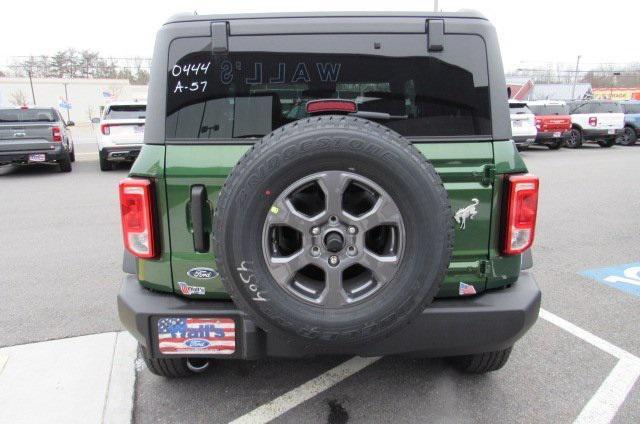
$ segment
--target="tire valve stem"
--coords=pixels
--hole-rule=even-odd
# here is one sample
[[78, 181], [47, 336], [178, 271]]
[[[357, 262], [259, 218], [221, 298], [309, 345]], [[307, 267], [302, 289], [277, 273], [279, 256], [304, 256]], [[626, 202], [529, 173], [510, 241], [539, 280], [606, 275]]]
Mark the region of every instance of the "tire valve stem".
[[328, 261], [331, 266], [337, 266], [339, 263], [339, 259], [337, 255], [334, 255], [330, 256]]

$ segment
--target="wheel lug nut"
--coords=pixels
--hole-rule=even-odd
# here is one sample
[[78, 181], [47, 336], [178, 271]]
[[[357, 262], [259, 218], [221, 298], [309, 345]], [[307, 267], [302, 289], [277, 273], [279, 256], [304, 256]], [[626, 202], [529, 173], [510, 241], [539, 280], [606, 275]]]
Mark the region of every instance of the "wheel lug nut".
[[349, 226], [348, 229], [348, 233], [353, 235], [357, 233], [357, 231], [356, 227], [352, 226]]
[[339, 260], [338, 256], [334, 255], [333, 255], [329, 257], [328, 261], [331, 266], [336, 266], [339, 264]]
[[355, 256], [357, 254], [357, 250], [355, 246], [349, 246], [347, 249], [347, 254], [350, 256]]
[[313, 246], [311, 249], [311, 255], [315, 257], [319, 256], [321, 253], [320, 248], [317, 246]]
[[320, 228], [318, 227], [313, 227], [311, 230], [312, 235], [319, 235], [320, 233]]

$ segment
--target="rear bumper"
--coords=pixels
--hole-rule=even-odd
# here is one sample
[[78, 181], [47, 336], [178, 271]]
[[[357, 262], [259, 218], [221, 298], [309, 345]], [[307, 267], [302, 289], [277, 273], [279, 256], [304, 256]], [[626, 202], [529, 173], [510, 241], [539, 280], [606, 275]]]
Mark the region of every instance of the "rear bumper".
[[137, 157], [140, 151], [142, 146], [138, 145], [133, 146], [107, 147], [101, 149], [100, 154], [109, 161], [134, 161]]
[[213, 357], [255, 359], [267, 356], [288, 357], [301, 357], [328, 354], [343, 354], [365, 356], [374, 356], [396, 354], [413, 354], [429, 357], [443, 357], [500, 350], [512, 346], [536, 321], [540, 306], [541, 294], [531, 273], [522, 271], [517, 282], [508, 288], [487, 292], [476, 297], [461, 299], [439, 299], [424, 310], [422, 314], [400, 330], [381, 340], [361, 345], [341, 346], [318, 346], [297, 340], [290, 340], [267, 333], [257, 327], [248, 315], [238, 310], [231, 301], [192, 300], [170, 294], [158, 293], [143, 288], [134, 275], [126, 275], [118, 297], [118, 312], [123, 325], [154, 357], [162, 357], [157, 348], [157, 319], [165, 317], [218, 317], [233, 318], [236, 323], [236, 352], [231, 355], [210, 355]]
[[[548, 132], [538, 132], [535, 139], [535, 143], [540, 143], [551, 142], [558, 139], [565, 140], [569, 139], [571, 134], [570, 131], [552, 131]], [[557, 133], [561, 133], [558, 138]]]
[[0, 164], [16, 163], [20, 164], [29, 163], [29, 156], [33, 154], [45, 154], [45, 162], [53, 162], [62, 159], [64, 154], [64, 148], [60, 142], [55, 144], [53, 149], [38, 149], [30, 150], [8, 151], [0, 151]]
[[607, 138], [615, 137], [623, 135], [623, 128], [617, 129], [614, 130], [613, 134], [609, 133], [609, 129], [595, 129], [583, 128], [582, 132], [584, 137], [585, 138], [589, 139], [590, 137]]
[[526, 147], [530, 145], [535, 141], [536, 137], [535, 135], [520, 135], [516, 136], [513, 136], [512, 138], [517, 147]]

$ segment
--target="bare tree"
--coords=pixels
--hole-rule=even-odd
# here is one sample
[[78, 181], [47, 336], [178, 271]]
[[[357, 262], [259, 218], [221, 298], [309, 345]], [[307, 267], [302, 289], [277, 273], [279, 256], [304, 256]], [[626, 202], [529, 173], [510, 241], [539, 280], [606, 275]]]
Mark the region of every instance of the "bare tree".
[[10, 94], [10, 100], [9, 100], [12, 105], [19, 106], [23, 106], [27, 104], [27, 98], [25, 94], [22, 90], [17, 90], [19, 91], [15, 91]]

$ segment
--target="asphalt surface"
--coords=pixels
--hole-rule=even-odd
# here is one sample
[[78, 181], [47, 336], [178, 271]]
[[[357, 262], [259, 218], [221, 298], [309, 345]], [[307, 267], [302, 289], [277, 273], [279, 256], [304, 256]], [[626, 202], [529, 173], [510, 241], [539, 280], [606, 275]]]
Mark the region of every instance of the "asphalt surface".
[[[84, 144], [78, 150], [90, 154], [81, 156], [69, 175], [47, 167], [0, 169], [0, 286], [2, 290], [0, 301], [1, 346], [121, 329], [114, 304], [120, 281], [121, 241], [116, 185], [127, 169], [100, 173], [93, 145]], [[364, 422], [572, 422], [612, 371], [617, 359], [541, 318], [515, 347], [509, 362], [501, 371], [482, 376], [461, 375], [443, 361], [385, 357], [281, 415], [275, 422], [359, 423]], [[541, 194], [533, 272], [543, 292], [543, 308], [640, 357], [640, 298], [578, 274], [586, 269], [640, 262], [639, 224], [640, 204], [640, 146], [604, 149], [594, 145], [577, 150], [537, 148], [521, 153], [532, 172], [541, 177]], [[329, 357], [309, 360], [266, 360], [255, 362], [228, 361], [215, 363], [210, 372], [191, 379], [171, 381], [154, 376], [142, 366], [138, 374], [133, 421], [140, 423], [181, 422], [228, 422], [301, 385], [349, 358]], [[620, 423], [640, 422], [640, 381], [636, 383], [613, 420]]]

